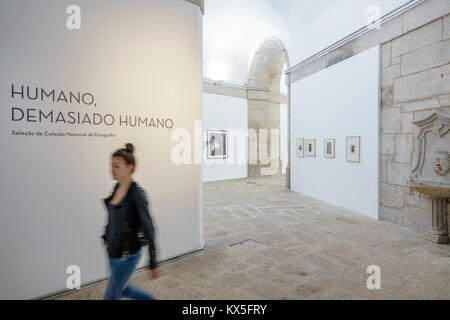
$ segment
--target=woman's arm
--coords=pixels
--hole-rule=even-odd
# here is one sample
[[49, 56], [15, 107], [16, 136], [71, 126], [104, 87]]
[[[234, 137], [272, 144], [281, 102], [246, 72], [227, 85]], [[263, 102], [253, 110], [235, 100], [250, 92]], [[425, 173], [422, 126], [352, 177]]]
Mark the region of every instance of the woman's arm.
[[148, 242], [149, 247], [150, 269], [157, 269], [156, 258], [155, 235], [155, 230], [150, 213], [151, 211], [151, 206], [143, 189], [138, 186], [137, 185], [134, 199], [136, 207], [140, 222], [140, 228], [143, 232]]
[[108, 220], [106, 225], [104, 228], [104, 232], [102, 236], [100, 237], [102, 238], [105, 245], [107, 248], [107, 244], [108, 242], [110, 229], [109, 224], [109, 216], [108, 203], [108, 199], [102, 199], [102, 202], [105, 206], [107, 210], [108, 214]]

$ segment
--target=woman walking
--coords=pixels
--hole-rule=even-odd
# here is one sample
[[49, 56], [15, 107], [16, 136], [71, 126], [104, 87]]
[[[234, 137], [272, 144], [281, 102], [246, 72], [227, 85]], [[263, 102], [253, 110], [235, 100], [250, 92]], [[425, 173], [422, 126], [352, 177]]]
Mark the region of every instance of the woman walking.
[[128, 281], [135, 270], [141, 256], [141, 246], [148, 243], [150, 260], [148, 274], [150, 279], [158, 278], [158, 271], [155, 258], [156, 254], [154, 228], [150, 213], [151, 205], [148, 201], [145, 191], [131, 178], [135, 170], [136, 162], [133, 154], [134, 148], [131, 143], [127, 143], [126, 148], [117, 150], [112, 156], [112, 176], [117, 181], [112, 195], [103, 200], [108, 211], [108, 223], [105, 228], [105, 232], [102, 237], [108, 252], [111, 274], [104, 297], [105, 300], [119, 300], [123, 297], [128, 297], [133, 299], [148, 300], [154, 299], [151, 295], [134, 286], [127, 286]]

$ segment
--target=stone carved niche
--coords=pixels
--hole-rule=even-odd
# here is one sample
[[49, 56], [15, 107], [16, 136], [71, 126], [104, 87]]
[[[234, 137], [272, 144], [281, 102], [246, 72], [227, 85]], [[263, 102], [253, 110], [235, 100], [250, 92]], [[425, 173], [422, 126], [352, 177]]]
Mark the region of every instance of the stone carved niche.
[[448, 243], [447, 214], [447, 200], [450, 196], [450, 114], [440, 109], [434, 111], [428, 116], [421, 120], [412, 122], [419, 128], [419, 132], [417, 136], [417, 144], [418, 148], [415, 159], [415, 165], [412, 171], [410, 182], [411, 188], [431, 198], [433, 202], [432, 223], [430, 231], [427, 235], [427, 240], [437, 243]]

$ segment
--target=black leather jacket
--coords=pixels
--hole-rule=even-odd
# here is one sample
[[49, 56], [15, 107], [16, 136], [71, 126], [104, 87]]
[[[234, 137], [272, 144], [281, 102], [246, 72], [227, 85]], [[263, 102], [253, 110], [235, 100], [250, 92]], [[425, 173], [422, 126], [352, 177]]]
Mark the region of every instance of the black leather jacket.
[[150, 269], [156, 269], [155, 231], [150, 214], [151, 206], [147, 198], [145, 191], [133, 180], [126, 195], [120, 203], [114, 206], [110, 206], [110, 202], [115, 192], [118, 187], [118, 183], [116, 183], [114, 190], [108, 198], [103, 199], [105, 205], [108, 211], [108, 223], [102, 236], [103, 240], [108, 243], [108, 253], [111, 258], [118, 258], [132, 254], [136, 252], [144, 245], [148, 242], [149, 248], [149, 256], [150, 260], [149, 265]]

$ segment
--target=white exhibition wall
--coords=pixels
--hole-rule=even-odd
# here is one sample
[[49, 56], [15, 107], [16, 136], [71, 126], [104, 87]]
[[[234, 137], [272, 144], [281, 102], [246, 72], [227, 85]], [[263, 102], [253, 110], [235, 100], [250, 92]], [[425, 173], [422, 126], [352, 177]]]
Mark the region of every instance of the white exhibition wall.
[[289, 156], [288, 153], [288, 118], [288, 109], [287, 105], [281, 103], [280, 108], [280, 158], [282, 162], [282, 174], [286, 174], [286, 170], [288, 163]]
[[[109, 269], [106, 252], [100, 239], [108, 214], [101, 199], [110, 195], [115, 184], [109, 171], [112, 152], [130, 142], [136, 146], [137, 167], [134, 178], [150, 196], [160, 261], [199, 249], [203, 244], [201, 228], [201, 164], [175, 165], [170, 155], [177, 142], [171, 140], [173, 131], [182, 127], [194, 133], [194, 121], [202, 119], [201, 32], [202, 17], [199, 7], [184, 0], [78, 0], [77, 4], [81, 10], [81, 30], [68, 30], [66, 20], [71, 16], [65, 11], [74, 1], [30, 0], [5, 0], [0, 3], [0, 37], [2, 44], [0, 55], [0, 103], [2, 107], [0, 122], [0, 146], [2, 153], [0, 196], [0, 255], [2, 259], [0, 273], [0, 299], [25, 299], [38, 297], [66, 289], [67, 269], [72, 264], [80, 267], [82, 284], [109, 277]], [[138, 267], [148, 264], [146, 249]], [[132, 127], [137, 115], [142, 121]], [[37, 87], [39, 97], [33, 100]]]
[[[291, 186], [292, 190], [375, 219], [379, 218], [379, 82], [379, 47], [377, 46], [331, 67], [293, 84], [291, 90]], [[361, 136], [361, 163], [351, 163], [346, 161], [346, 136]], [[297, 138], [316, 139], [316, 158], [299, 158], [296, 153], [297, 147]], [[336, 159], [329, 159], [324, 157], [324, 138], [336, 138]]]
[[[248, 178], [248, 111], [247, 100], [243, 99], [208, 93], [203, 93], [203, 116], [204, 148], [203, 181], [205, 182], [226, 180], [244, 178]], [[207, 130], [228, 130], [228, 145], [229, 153], [227, 159], [208, 159], [207, 154]]]

